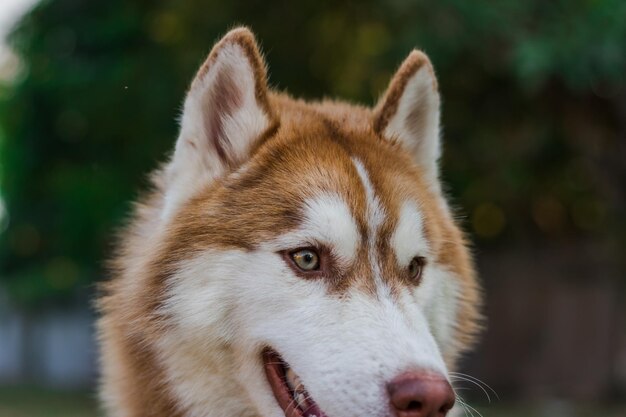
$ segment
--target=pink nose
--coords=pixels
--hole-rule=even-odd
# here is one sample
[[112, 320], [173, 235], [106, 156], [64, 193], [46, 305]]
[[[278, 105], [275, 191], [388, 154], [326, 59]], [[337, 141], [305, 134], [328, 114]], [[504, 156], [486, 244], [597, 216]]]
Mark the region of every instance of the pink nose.
[[387, 384], [391, 405], [396, 417], [445, 417], [454, 404], [455, 400], [455, 396], [451, 386], [445, 378], [439, 374], [432, 372], [426, 372], [414, 371], [399, 375]]

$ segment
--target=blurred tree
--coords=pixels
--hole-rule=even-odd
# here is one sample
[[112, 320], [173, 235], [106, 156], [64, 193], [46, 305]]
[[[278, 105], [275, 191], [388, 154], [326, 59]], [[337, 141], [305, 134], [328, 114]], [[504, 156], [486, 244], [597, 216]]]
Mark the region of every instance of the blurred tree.
[[429, 53], [438, 71], [444, 102], [445, 145], [444, 176], [467, 215], [467, 228], [477, 236], [481, 245], [596, 236], [618, 249], [624, 247], [624, 211], [626, 107], [626, 2], [615, 0], [465, 2], [461, 0], [421, 1], [399, 0], [332, 1], [328, 0], [282, 1], [148, 0], [45, 0], [20, 22], [10, 39], [24, 67], [12, 84], [0, 87], [0, 190], [8, 214], [0, 223], [0, 279], [18, 301], [30, 303], [66, 297], [99, 276], [114, 230], [129, 209], [129, 201], [144, 183], [145, 176], [173, 145], [177, 129], [176, 119], [187, 84], [218, 36], [237, 23], [250, 25], [266, 49], [273, 84], [308, 99], [324, 94], [372, 103], [385, 86], [391, 73], [413, 46]]

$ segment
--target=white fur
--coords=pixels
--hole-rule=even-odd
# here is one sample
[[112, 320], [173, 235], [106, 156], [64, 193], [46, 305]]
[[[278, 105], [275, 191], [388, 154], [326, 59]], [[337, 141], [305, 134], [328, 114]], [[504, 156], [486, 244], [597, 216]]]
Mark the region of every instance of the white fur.
[[375, 192], [366, 169], [361, 161], [353, 158], [353, 162], [365, 191], [367, 207], [368, 233], [368, 253], [373, 274], [377, 290], [381, 298], [389, 297], [389, 291], [387, 287], [384, 283], [381, 274], [378, 256], [376, 249], [376, 244], [378, 237], [378, 232], [385, 219], [385, 213]]
[[391, 242], [399, 265], [406, 267], [415, 256], [425, 256], [429, 255], [429, 245], [424, 236], [422, 215], [416, 205], [410, 201], [405, 201], [401, 207], [400, 211], [398, 224], [391, 239]]
[[[261, 358], [262, 349], [269, 346], [278, 351], [298, 375], [314, 400], [329, 417], [387, 417], [391, 414], [386, 384], [399, 374], [411, 370], [428, 370], [448, 376], [443, 358], [455, 349], [454, 330], [459, 288], [453, 274], [430, 259], [429, 245], [423, 232], [424, 220], [415, 202], [407, 201], [401, 205], [398, 225], [389, 242], [400, 265], [407, 265], [413, 256], [425, 256], [428, 260], [420, 286], [405, 285], [392, 294], [381, 269], [379, 248], [380, 230], [389, 212], [377, 194], [363, 161], [352, 159], [365, 193], [367, 229], [360, 230], [350, 207], [339, 194], [328, 191], [306, 200], [300, 208], [303, 220], [299, 227], [250, 249], [210, 248], [201, 253], [190, 251], [167, 277], [163, 302], [154, 321], [163, 324], [162, 334], [153, 346], [173, 397], [189, 417], [285, 417], [267, 381]], [[269, 127], [270, 119], [256, 101], [254, 72], [246, 54], [237, 43], [223, 44], [211, 64], [196, 77], [185, 101], [179, 136], [173, 156], [164, 173], [165, 197], [149, 212], [151, 221], [142, 224], [124, 275], [129, 282], [124, 290], [137, 293], [146, 281], [132, 279], [145, 273], [169, 230], [168, 223], [182, 204], [232, 167], [233, 178], [242, 173], [253, 142]], [[408, 82], [384, 135], [399, 139], [413, 153], [415, 161], [424, 168], [430, 186], [438, 188], [437, 163], [440, 153], [439, 130], [439, 98], [430, 69], [423, 65]], [[358, 260], [357, 254], [367, 250], [369, 267], [376, 289], [375, 295], [355, 286], [337, 295], [326, 279], [303, 279], [288, 266], [279, 252], [308, 245], [325, 245], [337, 256], [338, 267], [348, 271]], [[236, 108], [228, 108], [218, 116], [222, 138], [208, 137], [209, 124], [223, 107], [213, 105], [224, 94], [234, 93], [243, 98]], [[104, 394], [114, 410], [122, 410], [114, 375], [125, 375], [119, 369], [107, 367], [110, 373]], [[225, 84], [218, 82], [224, 73], [234, 82], [227, 84], [229, 91], [217, 91]], [[441, 193], [434, 193], [444, 211], [448, 210]], [[218, 138], [225, 155], [220, 155], [215, 145]]]
[[[227, 166], [226, 162], [221, 159], [214, 145], [217, 139], [223, 144], [228, 160], [238, 162], [245, 160], [251, 144], [268, 128], [269, 120], [255, 98], [255, 80], [253, 70], [246, 54], [238, 44], [234, 43], [223, 46], [218, 52], [217, 58], [209, 67], [207, 73], [198, 75], [192, 84], [185, 101], [181, 122], [181, 129], [172, 160], [167, 168], [167, 184], [166, 199], [162, 215], [162, 219], [168, 219], [184, 201], [224, 172]], [[239, 94], [243, 98], [241, 106], [234, 110], [232, 114], [219, 114], [224, 138], [212, 138], [207, 136], [208, 121], [212, 120], [211, 113], [219, 110], [212, 104], [219, 99], [220, 94]], [[216, 82], [226, 72], [234, 81], [233, 86], [239, 90], [227, 92], [216, 91]]]
[[433, 186], [438, 186], [438, 163], [441, 153], [440, 128], [440, 98], [435, 86], [435, 78], [428, 65], [423, 65], [408, 81], [400, 98], [397, 110], [385, 129], [385, 136], [398, 138], [405, 147], [411, 151], [417, 163], [424, 168], [425, 173]]
[[[243, 416], [284, 417], [267, 381], [260, 358], [262, 347], [270, 346], [278, 351], [300, 377], [312, 397], [326, 414], [333, 417], [388, 417], [387, 382], [402, 372], [415, 369], [430, 370], [446, 376], [447, 370], [442, 357], [452, 345], [457, 291], [452, 274], [434, 264], [428, 264], [420, 287], [402, 289], [397, 297], [392, 296], [381, 272], [376, 244], [386, 213], [362, 162], [355, 159], [354, 164], [364, 188], [367, 207], [368, 238], [363, 240], [347, 203], [337, 193], [324, 193], [304, 202], [302, 207], [303, 221], [301, 227], [264, 244], [252, 251], [211, 249], [191, 260], [182, 261], [168, 284], [168, 297], [160, 313], [170, 321], [167, 336], [159, 341], [157, 350], [175, 397], [191, 417], [212, 417]], [[359, 245], [366, 244], [371, 268], [377, 288], [376, 296], [352, 289], [342, 296], [332, 295], [324, 279], [307, 280], [297, 276], [277, 252], [281, 250], [319, 243], [327, 244], [340, 260], [340, 267], [346, 268], [355, 261]], [[416, 255], [429, 256], [428, 245], [423, 234], [423, 220], [416, 204], [408, 201], [401, 206], [399, 222], [390, 242], [401, 264]]]
[[454, 347], [453, 339], [454, 323], [456, 318], [458, 293], [457, 284], [454, 275], [437, 264], [432, 262], [430, 248], [424, 234], [422, 214], [415, 203], [411, 201], [405, 201], [401, 206], [398, 223], [390, 241], [399, 265], [406, 267], [415, 256], [421, 256], [427, 258], [427, 264], [423, 271], [423, 275], [420, 285], [413, 290], [412, 294], [426, 316], [431, 326], [431, 330], [444, 355], [451, 353]]
[[360, 239], [360, 234], [355, 220], [347, 204], [339, 195], [332, 193], [326, 193], [304, 202], [303, 211], [304, 220], [298, 229], [280, 238], [278, 250], [292, 249], [300, 247], [322, 244], [331, 249], [341, 266], [347, 266], [354, 260]]
[[[447, 375], [438, 342], [449, 341], [452, 315], [438, 310], [448, 307], [442, 298], [451, 295], [439, 285], [450, 278], [433, 270], [425, 280], [427, 284], [415, 291], [404, 289], [397, 301], [391, 297], [381, 275], [375, 245], [378, 229], [384, 220], [385, 214], [362, 163], [354, 160], [365, 189], [368, 207], [368, 242], [371, 266], [379, 291], [376, 297], [352, 289], [342, 298], [330, 294], [324, 280], [305, 280], [295, 275], [276, 251], [312, 243], [326, 243], [342, 260], [342, 268], [350, 265], [362, 240], [348, 205], [337, 194], [324, 194], [303, 203], [303, 227], [265, 243], [255, 251], [214, 249], [181, 264], [168, 285], [169, 296], [161, 312], [172, 324], [168, 337], [161, 340], [158, 347], [160, 357], [177, 398], [193, 417], [257, 416], [284, 417], [267, 381], [260, 360], [260, 349], [269, 345], [279, 352], [301, 378], [308, 391], [324, 412], [333, 417], [387, 416], [388, 406], [386, 383], [402, 372], [413, 369], [425, 369]], [[421, 221], [415, 206], [405, 203], [399, 226], [421, 231]], [[397, 231], [394, 243], [411, 245], [410, 238]]]
[[193, 416], [253, 415], [255, 409], [264, 417], [282, 417], [283, 413], [276, 403], [262, 369], [259, 354], [262, 347], [268, 345], [276, 349], [302, 379], [309, 392], [325, 413], [332, 417], [386, 416], [387, 404], [385, 383], [400, 373], [410, 369], [429, 369], [445, 375], [446, 370], [435, 340], [431, 334], [427, 318], [414, 298], [406, 291], [400, 304], [388, 298], [381, 300], [355, 290], [342, 297], [331, 296], [323, 280], [304, 280], [296, 276], [273, 249], [279, 243], [271, 241], [267, 246], [251, 252], [232, 250], [214, 250], [183, 264], [170, 285], [170, 296], [163, 311], [172, 318], [173, 327], [169, 337], [160, 343], [160, 355], [177, 396]]
[[424, 270], [423, 278], [421, 284], [413, 292], [417, 302], [421, 307], [431, 326], [431, 330], [444, 356], [451, 354], [456, 348], [454, 341], [455, 322], [457, 317], [458, 286], [457, 280], [453, 273], [437, 264], [431, 262]]
[[[211, 251], [202, 256], [183, 264], [170, 283], [170, 296], [160, 312], [169, 318], [173, 326], [167, 337], [160, 340], [158, 346], [160, 359], [165, 369], [175, 396], [192, 417], [258, 416], [239, 380], [239, 368], [258, 368], [257, 380], [251, 379], [244, 385], [263, 392], [268, 399], [262, 406], [268, 417], [284, 417], [282, 411], [274, 399], [267, 383], [260, 384], [262, 369], [258, 360], [259, 354], [234, 356], [232, 346], [241, 329], [235, 327], [238, 320], [246, 321], [247, 317], [236, 318], [236, 306], [243, 301], [238, 295], [237, 281], [244, 277], [253, 278], [259, 271], [262, 278], [277, 265], [277, 260], [252, 256], [242, 251]], [[265, 279], [259, 279], [258, 291], [271, 291]], [[248, 365], [237, 361], [252, 361]], [[255, 343], [249, 347], [259, 349]]]

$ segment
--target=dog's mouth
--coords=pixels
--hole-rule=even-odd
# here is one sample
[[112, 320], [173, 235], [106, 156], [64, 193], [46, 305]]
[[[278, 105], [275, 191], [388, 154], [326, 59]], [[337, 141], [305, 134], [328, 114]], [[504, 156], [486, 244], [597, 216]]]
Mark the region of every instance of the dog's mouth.
[[263, 353], [263, 362], [267, 378], [274, 394], [286, 417], [327, 417], [319, 408], [315, 402], [308, 393], [298, 376], [280, 356], [277, 352], [267, 347]]

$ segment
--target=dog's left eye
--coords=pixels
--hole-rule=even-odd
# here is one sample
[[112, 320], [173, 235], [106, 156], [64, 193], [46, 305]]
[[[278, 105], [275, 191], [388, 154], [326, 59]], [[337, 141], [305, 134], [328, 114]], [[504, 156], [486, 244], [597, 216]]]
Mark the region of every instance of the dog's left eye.
[[320, 261], [318, 253], [311, 249], [301, 249], [291, 253], [290, 256], [293, 261], [297, 267], [303, 271], [307, 272], [314, 271], [318, 270], [320, 266]]
[[410, 281], [414, 284], [419, 284], [421, 280], [422, 271], [425, 264], [425, 258], [419, 256], [412, 259], [408, 267], [408, 273]]

